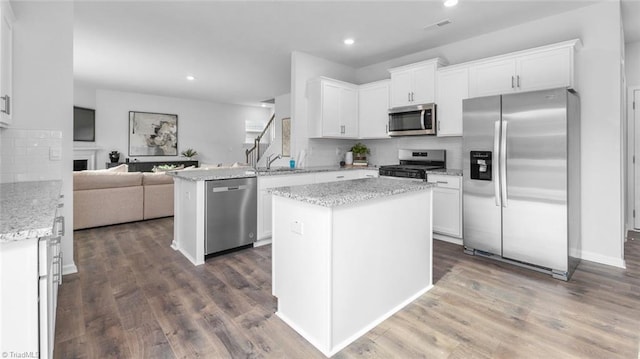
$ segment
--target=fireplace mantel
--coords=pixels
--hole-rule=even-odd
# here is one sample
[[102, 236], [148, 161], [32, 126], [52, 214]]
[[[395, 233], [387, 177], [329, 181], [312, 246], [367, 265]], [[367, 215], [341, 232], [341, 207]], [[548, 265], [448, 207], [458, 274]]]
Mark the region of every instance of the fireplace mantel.
[[73, 160], [87, 160], [87, 169], [92, 170], [97, 169], [96, 162], [96, 157], [98, 151], [102, 150], [102, 148], [96, 147], [73, 147]]

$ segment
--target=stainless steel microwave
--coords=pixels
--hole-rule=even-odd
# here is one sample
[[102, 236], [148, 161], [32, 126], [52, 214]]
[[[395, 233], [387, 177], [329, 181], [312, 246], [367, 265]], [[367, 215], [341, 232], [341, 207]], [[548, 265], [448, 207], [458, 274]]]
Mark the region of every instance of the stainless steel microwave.
[[394, 108], [389, 110], [389, 123], [388, 132], [389, 136], [429, 135], [436, 135], [436, 104], [424, 104], [422, 105], [416, 105]]

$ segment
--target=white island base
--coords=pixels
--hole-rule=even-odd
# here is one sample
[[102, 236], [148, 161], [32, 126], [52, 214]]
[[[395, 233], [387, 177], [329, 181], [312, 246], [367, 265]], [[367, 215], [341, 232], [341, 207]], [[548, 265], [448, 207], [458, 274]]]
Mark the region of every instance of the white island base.
[[432, 288], [432, 190], [428, 189], [331, 207], [323, 206], [274, 195], [273, 200], [273, 293], [278, 299], [277, 315], [325, 355], [331, 356]]

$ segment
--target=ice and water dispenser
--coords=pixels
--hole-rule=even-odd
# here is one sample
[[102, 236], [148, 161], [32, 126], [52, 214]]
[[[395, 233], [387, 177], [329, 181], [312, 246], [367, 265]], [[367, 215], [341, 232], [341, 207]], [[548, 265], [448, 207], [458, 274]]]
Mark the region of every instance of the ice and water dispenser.
[[470, 162], [471, 166], [470, 171], [470, 178], [473, 180], [479, 180], [492, 181], [492, 151], [470, 151]]

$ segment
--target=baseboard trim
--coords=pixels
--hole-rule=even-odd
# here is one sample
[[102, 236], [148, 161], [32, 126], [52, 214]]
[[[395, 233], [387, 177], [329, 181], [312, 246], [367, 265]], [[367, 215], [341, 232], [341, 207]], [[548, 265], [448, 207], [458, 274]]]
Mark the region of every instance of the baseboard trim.
[[76, 267], [75, 263], [73, 263], [69, 264], [63, 265], [62, 270], [62, 274], [64, 275], [73, 274], [78, 272], [77, 265]]
[[460, 238], [456, 238], [436, 233], [433, 233], [433, 239], [435, 239], [446, 242], [459, 245], [462, 246], [464, 241]]
[[616, 267], [626, 269], [626, 264], [624, 259], [614, 257], [606, 256], [596, 253], [585, 251], [570, 250], [570, 254], [571, 256], [585, 260], [602, 264]]
[[270, 244], [272, 243], [272, 239], [270, 238], [265, 238], [267, 239], [262, 239], [255, 242], [254, 241], [253, 247], [258, 247]]

